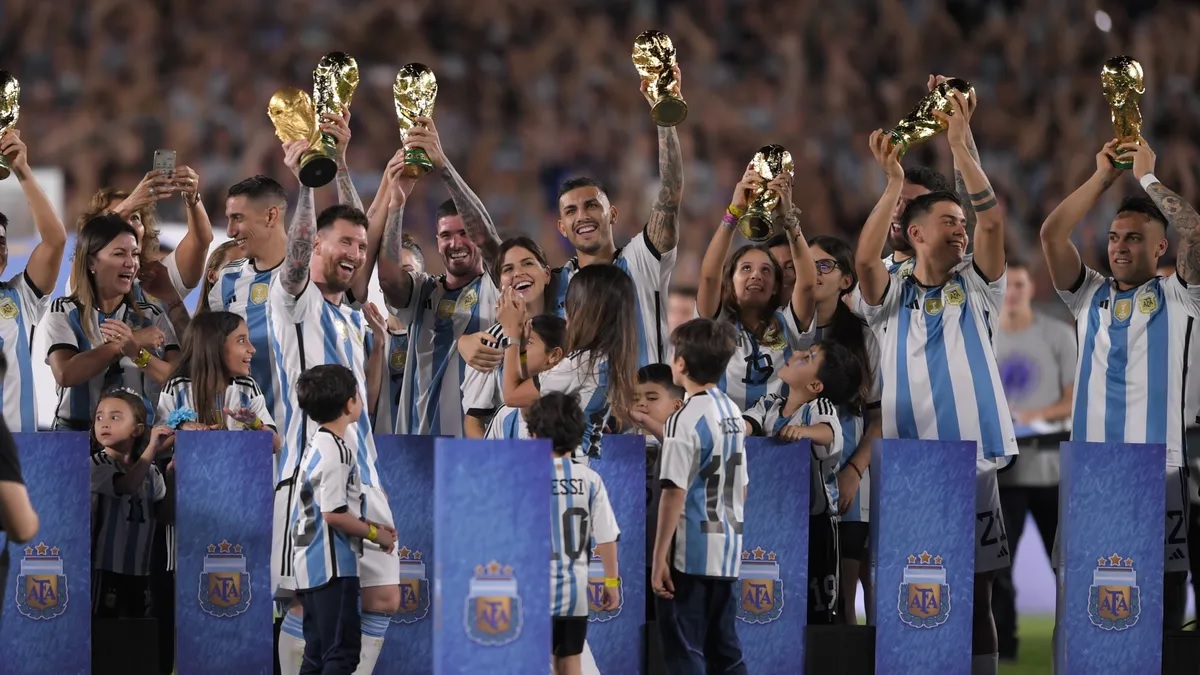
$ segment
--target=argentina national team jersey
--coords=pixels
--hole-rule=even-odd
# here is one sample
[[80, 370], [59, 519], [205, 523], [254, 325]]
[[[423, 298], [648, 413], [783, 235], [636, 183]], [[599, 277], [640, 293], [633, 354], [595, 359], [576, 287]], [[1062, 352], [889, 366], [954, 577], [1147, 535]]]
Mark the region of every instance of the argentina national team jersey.
[[774, 326], [768, 329], [761, 339], [744, 327], [740, 320], [731, 311], [723, 310], [717, 315], [734, 326], [737, 334], [736, 350], [717, 385], [743, 410], [753, 405], [764, 396], [783, 393], [785, 386], [776, 373], [786, 364], [794, 349], [802, 348], [812, 340], [799, 330], [790, 304], [785, 309], [776, 311], [773, 318]]
[[[635, 297], [634, 315], [638, 332], [638, 368], [653, 363], [670, 363], [671, 348], [668, 336], [666, 310], [666, 300], [671, 277], [676, 264], [677, 248], [662, 254], [655, 249], [644, 229], [625, 246], [617, 250], [612, 264], [628, 273], [634, 283]], [[563, 266], [552, 271], [551, 281], [546, 290], [547, 298], [552, 299], [556, 315], [566, 319], [566, 296], [570, 281], [579, 269], [578, 258], [573, 258]]]
[[363, 495], [355, 453], [343, 440], [324, 428], [319, 428], [303, 454], [298, 480], [299, 489], [291, 517], [290, 528], [293, 545], [293, 564], [297, 591], [318, 588], [339, 577], [358, 577], [359, 561], [362, 551], [362, 540], [330, 527], [322, 514], [344, 510], [356, 518], [361, 518]]
[[1013, 425], [995, 359], [992, 337], [1002, 304], [1006, 281], [1005, 275], [992, 282], [985, 281], [969, 258], [954, 269], [950, 278], [943, 286], [923, 287], [911, 276], [904, 278], [892, 273], [880, 306], [864, 305], [865, 315], [880, 344], [883, 438], [978, 442], [978, 458], [996, 459], [1018, 454]]
[[1076, 318], [1079, 354], [1073, 411], [1072, 440], [1086, 442], [1166, 444], [1168, 451], [1168, 467], [1181, 467], [1186, 460], [1185, 428], [1198, 411], [1188, 409], [1187, 391], [1195, 319], [1200, 315], [1200, 285], [1188, 285], [1177, 275], [1152, 279], [1138, 287], [1120, 292], [1114, 281], [1085, 266], [1072, 290], [1058, 292]]
[[9, 429], [13, 432], [37, 432], [36, 399], [31, 357], [32, 334], [35, 325], [40, 322], [50, 306], [50, 297], [35, 286], [23, 271], [6, 282], [0, 282], [0, 346], [6, 358], [8, 366], [0, 392], [0, 406]]
[[[262, 391], [251, 377], [235, 377], [228, 385], [218, 401], [211, 404], [217, 410], [229, 409], [235, 411], [244, 408], [252, 410], [267, 429], [275, 427], [274, 419], [266, 405], [265, 398]], [[188, 377], [175, 377], [168, 381], [159, 397], [157, 414], [159, 419], [166, 420], [173, 411], [183, 409], [200, 410], [195, 398], [192, 379]], [[236, 431], [243, 428], [233, 417], [222, 415], [227, 430]]]
[[527, 424], [520, 409], [502, 405], [494, 414], [485, 433], [485, 439], [529, 439], [529, 434]]
[[224, 310], [242, 317], [246, 322], [251, 342], [255, 349], [251, 362], [251, 376], [261, 388], [267, 405], [276, 419], [284, 420], [284, 414], [279, 383], [276, 378], [268, 322], [268, 301], [271, 282], [278, 276], [282, 263], [269, 270], [259, 271], [253, 259], [234, 260], [224, 267], [209, 293], [209, 307], [213, 310]]
[[551, 485], [551, 494], [554, 505], [551, 515], [551, 531], [553, 550], [551, 565], [551, 616], [572, 617], [587, 617], [589, 612], [588, 593], [588, 566], [592, 539], [598, 545], [617, 541], [620, 531], [602, 479], [595, 471], [568, 458], [556, 457], [554, 461], [554, 474]]
[[775, 437], [787, 426], [794, 425], [803, 426], [828, 425], [833, 432], [833, 441], [827, 445], [811, 442], [810, 501], [810, 514], [815, 515], [836, 515], [839, 497], [836, 474], [845, 445], [842, 421], [835, 406], [825, 398], [819, 398], [802, 405], [792, 414], [785, 416], [784, 411], [787, 399], [777, 394], [764, 397], [745, 412], [744, 419], [749, 422], [755, 435]]
[[[385, 358], [384, 370], [375, 410], [371, 416], [371, 428], [377, 433], [393, 433], [395, 426], [395, 417], [400, 401], [408, 353], [408, 333], [406, 330], [395, 333], [389, 332], [386, 337], [388, 343], [385, 348], [384, 358]], [[373, 347], [374, 333], [369, 333], [368, 354]]]
[[600, 456], [603, 430], [610, 413], [608, 398], [607, 359], [597, 358], [593, 364], [590, 352], [573, 352], [552, 368], [534, 379], [541, 396], [553, 392], [578, 395], [585, 419], [586, 429], [580, 448], [580, 457], [582, 461]]
[[461, 436], [464, 414], [461, 389], [467, 366], [457, 351], [457, 341], [462, 335], [476, 333], [494, 323], [498, 291], [490, 275], [484, 274], [459, 289], [446, 289], [444, 276], [433, 277], [423, 273], [410, 272], [414, 285], [406, 306], [388, 308], [409, 330], [408, 353], [395, 432], [399, 434]]
[[117, 494], [113, 481], [127, 473], [118, 460], [101, 450], [90, 457], [90, 475], [92, 499], [92, 554], [93, 568], [121, 574], [147, 576], [150, 572], [151, 551], [156, 524], [155, 505], [166, 496], [165, 483], [159, 469], [153, 464], [138, 491], [127, 494]]
[[[269, 301], [271, 310], [268, 316], [272, 352], [284, 410], [282, 422], [283, 441], [276, 465], [276, 487], [293, 480], [299, 468], [300, 459], [308, 440], [317, 428], [299, 408], [294, 383], [301, 373], [314, 366], [333, 364], [345, 366], [355, 375], [359, 396], [366, 402], [365, 363], [365, 321], [359, 307], [345, 303], [335, 304], [326, 300], [315, 283], [309, 281], [298, 297], [288, 293], [278, 278], [271, 283]], [[345, 443], [356, 454], [360, 479], [364, 485], [379, 485], [375, 461], [376, 450], [365, 404], [358, 421], [347, 428]]]
[[684, 508], [676, 525], [673, 543], [672, 565], [677, 571], [691, 575], [720, 578], [736, 578], [740, 570], [744, 503], [748, 477], [744, 444], [745, 426], [741, 412], [729, 397], [715, 387], [687, 397], [682, 408], [671, 416], [665, 424], [660, 464], [660, 479], [664, 488], [672, 487], [685, 490]]
[[[461, 387], [462, 395], [462, 407], [465, 414], [482, 419], [490, 419], [496, 411], [503, 406], [503, 394], [502, 381], [504, 368], [502, 364], [488, 372], [479, 371], [467, 364], [465, 369]], [[485, 332], [489, 345], [502, 349], [509, 343], [500, 324], [496, 323]]]

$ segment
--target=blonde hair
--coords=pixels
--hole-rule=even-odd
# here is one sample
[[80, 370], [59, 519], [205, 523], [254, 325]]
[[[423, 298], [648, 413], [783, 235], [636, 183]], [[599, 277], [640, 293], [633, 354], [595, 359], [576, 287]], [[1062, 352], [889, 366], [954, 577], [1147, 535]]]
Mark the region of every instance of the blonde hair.
[[[91, 218], [80, 228], [71, 265], [69, 280], [70, 287], [73, 291], [72, 298], [80, 310], [81, 324], [85, 334], [93, 344], [100, 337], [93, 334], [92, 322], [86, 319], [98, 305], [98, 296], [94, 279], [89, 270], [89, 261], [121, 234], [130, 234], [136, 239], [136, 230], [126, 221], [116, 214], [106, 213]], [[141, 319], [142, 313], [132, 289], [124, 295], [124, 303]]]
[[[145, 233], [139, 240], [140, 254], [139, 258], [143, 263], [157, 259], [160, 251], [159, 242], [159, 232], [156, 228], [156, 204], [151, 204], [134, 213], [139, 216]], [[114, 201], [122, 201], [130, 195], [129, 191], [106, 186], [93, 195], [87, 206], [76, 222], [76, 230], [80, 232], [89, 220], [110, 211], [109, 204]]]

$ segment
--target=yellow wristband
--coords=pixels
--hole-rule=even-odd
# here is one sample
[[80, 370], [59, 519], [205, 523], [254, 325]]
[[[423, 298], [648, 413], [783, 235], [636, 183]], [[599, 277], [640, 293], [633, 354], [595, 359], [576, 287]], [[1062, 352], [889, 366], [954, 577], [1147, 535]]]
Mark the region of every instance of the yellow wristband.
[[615, 588], [619, 587], [619, 578], [605, 578], [604, 583], [606, 588]]
[[741, 218], [745, 213], [745, 209], [739, 206], [735, 205], [731, 203], [727, 209], [731, 214], [737, 218]]
[[139, 353], [137, 359], [134, 360], [134, 365], [139, 369], [147, 367], [152, 355], [149, 351], [143, 348]]
[[369, 527], [368, 533], [366, 539], [372, 542], [375, 542], [377, 535], [378, 531], [376, 525], [372, 523]]
[[244, 425], [247, 430], [260, 430], [263, 428], [263, 424], [260, 419], [256, 418], [254, 422], [248, 425]]

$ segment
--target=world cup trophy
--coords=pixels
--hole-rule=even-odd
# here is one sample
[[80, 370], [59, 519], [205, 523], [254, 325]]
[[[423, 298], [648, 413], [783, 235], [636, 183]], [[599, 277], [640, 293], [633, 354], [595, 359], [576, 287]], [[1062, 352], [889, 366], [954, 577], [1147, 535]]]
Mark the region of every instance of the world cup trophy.
[[684, 121], [687, 115], [688, 109], [686, 102], [681, 98], [679, 92], [680, 84], [673, 69], [676, 64], [676, 50], [669, 36], [659, 31], [649, 30], [640, 34], [635, 40], [632, 56], [633, 63], [642, 80], [647, 83], [647, 91], [653, 102], [651, 116], [656, 125], [664, 127], [673, 127]]
[[[1110, 59], [1103, 65], [1101, 77], [1104, 95], [1110, 106], [1112, 122], [1117, 140], [1121, 143], [1137, 143], [1141, 135], [1142, 119], [1138, 103], [1145, 91], [1143, 69], [1139, 62], [1127, 56], [1118, 56]], [[1133, 165], [1132, 159], [1122, 159], [1118, 157], [1111, 160], [1114, 167], [1123, 170], [1131, 169]], [[1126, 153], [1129, 150], [1117, 150], [1118, 155]]]
[[[432, 117], [437, 93], [437, 82], [433, 71], [424, 64], [411, 63], [402, 67], [397, 74], [393, 88], [393, 98], [402, 141], [407, 142], [409, 130], [417, 126], [416, 117]], [[407, 177], [416, 178], [433, 170], [434, 166], [427, 153], [422, 148], [405, 148], [405, 163], [401, 173]]]
[[747, 239], [756, 243], [768, 241], [776, 232], [775, 212], [779, 205], [781, 195], [767, 186], [770, 181], [782, 174], [793, 175], [794, 165], [791, 153], [781, 146], [773, 144], [761, 147], [751, 160], [751, 166], [764, 180], [755, 191], [745, 212], [738, 220], [738, 230]]
[[949, 78], [938, 84], [919, 102], [915, 108], [887, 133], [893, 145], [900, 145], [902, 154], [912, 146], [928, 140], [947, 129], [946, 124], [932, 113], [939, 111], [949, 115], [953, 113], [950, 97], [952, 91], [956, 90], [967, 95], [971, 89], [971, 85], [965, 80], [958, 78]]
[[[19, 102], [20, 86], [18, 80], [9, 72], [0, 70], [0, 137], [15, 126], [19, 117]], [[0, 154], [0, 180], [6, 179], [12, 173], [8, 158]]]

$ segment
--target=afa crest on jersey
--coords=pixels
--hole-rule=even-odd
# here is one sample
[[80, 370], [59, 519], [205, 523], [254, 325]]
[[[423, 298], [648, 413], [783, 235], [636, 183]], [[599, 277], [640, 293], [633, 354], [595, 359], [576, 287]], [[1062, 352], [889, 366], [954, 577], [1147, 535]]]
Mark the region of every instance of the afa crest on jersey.
[[738, 586], [739, 598], [736, 611], [736, 617], [743, 622], [753, 624], [766, 624], [774, 621], [781, 616], [784, 603], [783, 582], [780, 577], [779, 564], [776, 552], [766, 551], [759, 546], [750, 551], [742, 550]]
[[42, 541], [35, 546], [25, 548], [16, 585], [15, 601], [20, 614], [32, 620], [51, 620], [61, 615], [66, 611], [69, 594], [67, 582], [60, 550], [55, 546], [48, 546]]
[[1098, 558], [1098, 565], [1093, 574], [1093, 584], [1089, 590], [1088, 612], [1091, 623], [1104, 630], [1123, 631], [1137, 623], [1141, 612], [1140, 591], [1136, 583], [1136, 573], [1133, 560], [1115, 553], [1111, 556]]
[[413, 550], [401, 545], [397, 552], [400, 559], [400, 603], [398, 611], [391, 618], [392, 623], [403, 624], [415, 623], [427, 617], [430, 609], [430, 591], [426, 571], [426, 562], [421, 551]]
[[246, 570], [246, 565], [242, 544], [232, 544], [224, 539], [218, 544], [208, 545], [200, 576], [198, 598], [202, 610], [211, 616], [223, 618], [237, 617], [248, 609], [251, 598], [250, 574]]
[[469, 584], [464, 621], [467, 634], [472, 641], [485, 646], [500, 646], [511, 643], [519, 637], [522, 626], [522, 605], [513, 568], [493, 560], [486, 565], [480, 565], [475, 568], [475, 573]]
[[269, 293], [269, 285], [265, 283], [256, 283], [251, 285], [249, 292], [249, 298], [251, 304], [260, 305], [267, 301]]
[[15, 319], [19, 314], [19, 306], [10, 298], [5, 298], [0, 303], [0, 318], [7, 320]]
[[926, 551], [917, 556], [909, 555], [899, 588], [898, 611], [902, 622], [915, 628], [936, 628], [947, 621], [951, 608], [951, 594], [941, 556], [931, 555]]
[[593, 553], [588, 565], [588, 583], [587, 592], [589, 612], [588, 617], [589, 622], [607, 622], [617, 617], [621, 612], [624, 602], [623, 585], [618, 577], [619, 586], [615, 589], [618, 599], [618, 604], [613, 610], [607, 610], [602, 607], [602, 599], [605, 586], [605, 576], [602, 562], [599, 556]]

